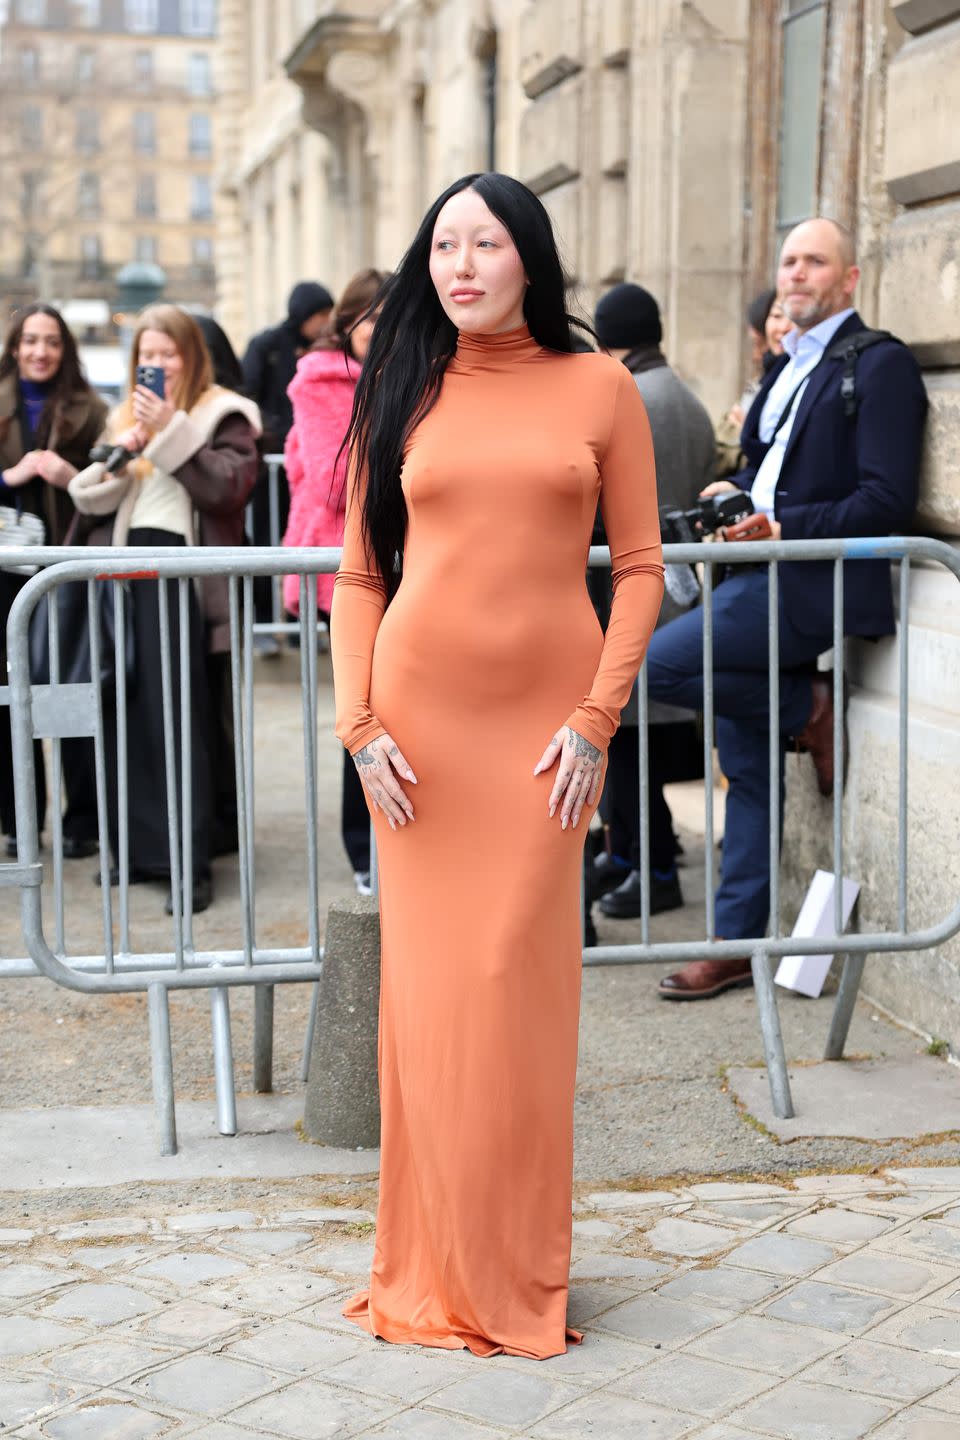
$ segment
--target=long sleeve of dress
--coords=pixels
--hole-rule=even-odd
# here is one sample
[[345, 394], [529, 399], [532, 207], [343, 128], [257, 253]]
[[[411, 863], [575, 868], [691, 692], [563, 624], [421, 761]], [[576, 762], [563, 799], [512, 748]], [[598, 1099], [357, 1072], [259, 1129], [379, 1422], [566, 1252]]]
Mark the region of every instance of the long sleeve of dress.
[[605, 751], [618, 726], [621, 709], [627, 702], [659, 614], [664, 586], [653, 443], [646, 410], [631, 375], [621, 367], [610, 432], [601, 464], [601, 510], [611, 554], [613, 600], [600, 661], [591, 689], [565, 723]]
[[330, 623], [332, 660], [335, 677], [336, 734], [352, 756], [385, 730], [369, 705], [373, 651], [377, 634], [386, 606], [385, 588], [374, 562], [367, 555], [361, 531], [362, 489], [351, 472], [341, 563], [335, 580]]

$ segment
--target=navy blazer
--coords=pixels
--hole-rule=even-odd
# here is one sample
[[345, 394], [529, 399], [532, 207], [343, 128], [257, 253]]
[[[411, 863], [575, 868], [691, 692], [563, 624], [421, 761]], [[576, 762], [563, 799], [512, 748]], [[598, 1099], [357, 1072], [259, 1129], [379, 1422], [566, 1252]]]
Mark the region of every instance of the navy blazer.
[[[928, 403], [918, 364], [905, 345], [883, 340], [858, 354], [855, 375], [857, 406], [855, 417], [846, 416], [840, 390], [843, 362], [824, 357], [811, 374], [796, 411], [775, 492], [775, 514], [784, 540], [861, 537], [903, 533], [910, 525], [917, 498], [923, 427]], [[844, 565], [844, 634], [878, 637], [895, 632], [889, 561], [851, 560]], [[810, 636], [831, 634], [833, 621], [833, 562], [793, 562], [780, 565], [783, 611], [797, 629]], [[749, 464], [733, 480], [748, 492], [769, 447], [758, 435], [761, 412], [773, 383], [790, 359], [784, 355], [768, 372], [746, 417], [740, 442]], [[866, 327], [856, 312], [839, 327], [831, 344]]]

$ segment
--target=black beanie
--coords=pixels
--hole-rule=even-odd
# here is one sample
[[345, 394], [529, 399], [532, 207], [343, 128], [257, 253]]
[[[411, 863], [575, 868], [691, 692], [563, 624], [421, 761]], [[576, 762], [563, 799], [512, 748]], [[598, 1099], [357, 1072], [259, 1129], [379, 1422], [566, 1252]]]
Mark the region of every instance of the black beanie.
[[631, 349], [645, 345], [659, 345], [662, 339], [662, 327], [658, 305], [653, 296], [639, 285], [625, 282], [615, 286], [602, 297], [596, 306], [594, 326], [599, 341], [605, 349]]
[[320, 283], [304, 281], [295, 285], [289, 296], [288, 305], [288, 317], [298, 328], [313, 315], [333, 308], [334, 302], [330, 292]]

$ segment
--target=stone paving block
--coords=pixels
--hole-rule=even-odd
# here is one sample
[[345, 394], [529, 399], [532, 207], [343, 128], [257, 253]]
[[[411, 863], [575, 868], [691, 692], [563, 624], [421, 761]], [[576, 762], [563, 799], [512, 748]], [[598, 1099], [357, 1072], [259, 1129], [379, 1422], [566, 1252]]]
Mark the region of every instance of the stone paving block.
[[701, 1223], [685, 1219], [665, 1218], [656, 1223], [646, 1234], [646, 1238], [654, 1249], [666, 1253], [688, 1257], [698, 1257], [715, 1253], [730, 1246], [739, 1238], [738, 1232], [730, 1229]]
[[447, 1411], [470, 1419], [513, 1428], [530, 1427], [550, 1413], [577, 1399], [579, 1393], [573, 1387], [531, 1372], [491, 1367], [483, 1371], [455, 1381], [433, 1394], [425, 1408]]
[[788, 1188], [780, 1185], [758, 1182], [718, 1182], [697, 1183], [686, 1188], [690, 1193], [705, 1201], [735, 1201], [754, 1198], [766, 1198], [772, 1196], [786, 1196], [792, 1193]]
[[938, 1355], [960, 1359], [960, 1313], [941, 1310], [917, 1303], [882, 1323], [871, 1334], [871, 1338], [925, 1353], [934, 1358]]
[[630, 1191], [614, 1190], [608, 1191], [594, 1192], [586, 1196], [583, 1203], [584, 1208], [601, 1211], [609, 1211], [629, 1213], [672, 1204], [680, 1198], [675, 1192], [661, 1191]]
[[841, 1351], [822, 1360], [806, 1371], [804, 1379], [813, 1383], [832, 1384], [846, 1390], [857, 1391], [904, 1402], [914, 1401], [924, 1396], [933, 1404], [927, 1393], [956, 1379], [956, 1370], [915, 1353], [865, 1340], [852, 1344]]
[[875, 1243], [875, 1248], [899, 1254], [925, 1256], [950, 1265], [955, 1269], [960, 1261], [960, 1229], [933, 1221], [919, 1220], [912, 1223], [909, 1228], [883, 1237]]
[[587, 1396], [534, 1426], [528, 1433], [537, 1440], [638, 1440], [655, 1437], [659, 1440], [676, 1440], [691, 1433], [702, 1421], [692, 1415], [680, 1415], [605, 1391], [598, 1394]]
[[324, 1207], [312, 1209], [308, 1208], [281, 1212], [273, 1219], [281, 1225], [298, 1225], [302, 1223], [314, 1224], [333, 1223], [339, 1224], [360, 1223], [373, 1223], [375, 1219], [374, 1213], [364, 1209], [344, 1207]]
[[74, 1328], [43, 1319], [20, 1315], [0, 1317], [0, 1359], [29, 1356], [51, 1350], [58, 1346], [74, 1343], [83, 1333]]
[[331, 1383], [388, 1399], [409, 1402], [421, 1401], [450, 1384], [452, 1373], [443, 1351], [387, 1345], [367, 1345], [353, 1356], [325, 1371], [323, 1378]]
[[243, 1229], [256, 1226], [258, 1218], [250, 1211], [226, 1211], [224, 1212], [192, 1213], [168, 1216], [165, 1220], [166, 1227], [170, 1232], [186, 1233]]
[[724, 1422], [709, 1427], [703, 1431], [697, 1432], [696, 1440], [757, 1440], [758, 1431], [748, 1432], [737, 1427], [731, 1426]]
[[889, 1178], [899, 1179], [905, 1174], [919, 1175], [920, 1171], [908, 1172], [892, 1170], [886, 1172], [883, 1180], [874, 1175], [850, 1174], [831, 1174], [798, 1176], [794, 1178], [793, 1183], [796, 1191], [803, 1193], [819, 1193], [833, 1195], [884, 1191], [888, 1186]]
[[942, 1209], [945, 1202], [944, 1191], [926, 1190], [918, 1191], [892, 1192], [887, 1194], [844, 1197], [845, 1208], [866, 1213], [872, 1213], [882, 1216], [890, 1215], [900, 1217], [918, 1215], [927, 1210]]
[[74, 1261], [81, 1266], [99, 1271], [118, 1265], [130, 1263], [156, 1254], [157, 1247], [139, 1243], [130, 1244], [107, 1244], [85, 1245], [74, 1247], [72, 1254]]
[[[943, 1410], [953, 1414], [960, 1415], [960, 1378], [955, 1369], [951, 1373], [951, 1379], [939, 1390], [926, 1396], [924, 1404], [938, 1410]], [[909, 1358], [911, 1364], [916, 1364], [917, 1357], [911, 1354]]]
[[747, 1315], [735, 1318], [710, 1334], [698, 1339], [686, 1347], [688, 1351], [728, 1364], [784, 1377], [790, 1376], [840, 1346], [835, 1334], [760, 1316]]
[[229, 1345], [224, 1353], [265, 1365], [293, 1374], [303, 1374], [322, 1370], [324, 1374], [332, 1367], [353, 1356], [363, 1349], [369, 1353], [369, 1340], [365, 1341], [354, 1325], [357, 1338], [324, 1331], [295, 1321], [283, 1320], [277, 1323], [262, 1325]]
[[901, 1260], [883, 1252], [875, 1251], [864, 1251], [845, 1258], [817, 1272], [814, 1278], [819, 1281], [848, 1285], [911, 1301], [949, 1282], [949, 1271], [944, 1267]]
[[44, 1362], [44, 1368], [59, 1376], [66, 1376], [101, 1386], [112, 1385], [166, 1358], [173, 1358], [175, 1352], [132, 1339], [121, 1339], [115, 1336], [103, 1336], [70, 1349], [57, 1351]]
[[315, 1238], [313, 1233], [302, 1230], [255, 1230], [224, 1238], [221, 1248], [255, 1256], [267, 1256], [278, 1255], [297, 1251], [314, 1242]]
[[44, 1411], [90, 1393], [90, 1387], [54, 1381], [44, 1378], [21, 1376], [12, 1373], [0, 1377], [0, 1430], [7, 1431], [34, 1418]]
[[149, 1440], [171, 1430], [170, 1417], [147, 1411], [131, 1403], [112, 1400], [97, 1401], [47, 1421], [44, 1426], [44, 1434], [52, 1440]]
[[731, 1423], [761, 1430], [768, 1430], [782, 1440], [858, 1440], [891, 1413], [891, 1406], [876, 1399], [845, 1393], [832, 1387], [814, 1385], [799, 1381], [789, 1381], [783, 1386], [750, 1402], [728, 1417]]
[[610, 1282], [593, 1284], [580, 1282], [570, 1286], [568, 1301], [567, 1323], [578, 1328], [595, 1319], [603, 1313], [628, 1300], [636, 1298], [637, 1292], [635, 1288]]
[[710, 1269], [693, 1269], [660, 1286], [657, 1293], [664, 1298], [676, 1300], [693, 1300], [726, 1309], [745, 1310], [766, 1298], [781, 1286], [781, 1280], [762, 1273], [720, 1264]]
[[803, 1281], [765, 1307], [763, 1314], [790, 1322], [851, 1335], [859, 1334], [896, 1309], [896, 1302], [886, 1298], [816, 1281]]
[[954, 1189], [960, 1196], [960, 1166], [941, 1166], [919, 1167], [892, 1168], [886, 1171], [886, 1175], [901, 1184], [913, 1188]]
[[0, 1228], [0, 1246], [16, 1246], [27, 1243], [33, 1239], [36, 1232], [28, 1229], [6, 1228]]
[[756, 1372], [742, 1371], [685, 1352], [666, 1356], [614, 1382], [609, 1388], [613, 1392], [668, 1409], [689, 1412], [708, 1418], [714, 1418], [778, 1384], [776, 1378]]
[[503, 1440], [503, 1430], [495, 1430], [447, 1415], [433, 1413], [417, 1408], [403, 1411], [381, 1425], [364, 1433], [362, 1440]]
[[960, 1310], [960, 1286], [955, 1279], [951, 1279], [943, 1288], [925, 1297], [926, 1303], [945, 1310]]
[[221, 1355], [201, 1355], [197, 1354], [176, 1359], [166, 1366], [132, 1382], [130, 1388], [148, 1401], [154, 1401], [211, 1418], [217, 1418], [278, 1383], [280, 1376], [275, 1372], [259, 1366]]
[[120, 1238], [148, 1234], [155, 1228], [152, 1222], [145, 1218], [129, 1217], [114, 1217], [82, 1221], [62, 1227], [55, 1232], [55, 1238], [60, 1241], [69, 1241], [91, 1237], [106, 1238]]
[[[537, 1373], [572, 1383], [581, 1387], [606, 1383], [616, 1376], [623, 1375], [657, 1358], [660, 1352], [639, 1344], [625, 1342], [592, 1330], [585, 1333], [582, 1343], [568, 1345], [565, 1353], [537, 1363]], [[517, 1364], [526, 1366], [530, 1363], [518, 1360]]]
[[[254, 1430], [238, 1426], [230, 1422], [218, 1421], [208, 1425], [204, 1423], [199, 1429], [191, 1428], [187, 1431], [181, 1432], [185, 1440], [277, 1440], [277, 1432], [269, 1432], [262, 1430]], [[171, 1440], [177, 1440], [175, 1435]]]
[[224, 1305], [216, 1305], [193, 1300], [185, 1300], [161, 1310], [139, 1328], [143, 1333], [184, 1347], [193, 1346], [248, 1323], [248, 1317]]
[[885, 1221], [879, 1217], [850, 1211], [838, 1207], [820, 1210], [800, 1217], [792, 1221], [785, 1227], [787, 1232], [833, 1243], [850, 1244], [864, 1244], [882, 1234], [894, 1224], [895, 1220]]
[[776, 1233], [758, 1236], [744, 1243], [725, 1258], [726, 1264], [784, 1276], [800, 1276], [829, 1263], [836, 1258], [836, 1252], [828, 1245], [804, 1238]]
[[339, 1390], [311, 1378], [307, 1378], [252, 1402], [231, 1414], [230, 1420], [239, 1426], [266, 1429], [289, 1440], [345, 1440], [372, 1427], [399, 1409], [396, 1404]]
[[925, 1406], [912, 1408], [903, 1412], [878, 1429], [871, 1433], [871, 1440], [957, 1440], [958, 1429], [956, 1420]]
[[211, 1252], [175, 1252], [137, 1267], [132, 1273], [137, 1276], [166, 1280], [183, 1288], [189, 1288], [214, 1279], [224, 1279], [248, 1273], [250, 1267], [241, 1261]]
[[697, 1215], [721, 1223], [737, 1220], [759, 1226], [768, 1220], [783, 1219], [795, 1214], [810, 1202], [808, 1197], [804, 1200], [798, 1199], [781, 1201], [771, 1200], [715, 1201], [697, 1211]]
[[287, 1270], [275, 1269], [263, 1269], [228, 1286], [209, 1287], [205, 1292], [204, 1298], [213, 1303], [230, 1304], [277, 1316], [291, 1313], [340, 1289], [340, 1285], [320, 1274], [291, 1268]]
[[685, 1343], [726, 1320], [727, 1316], [725, 1312], [693, 1304], [665, 1299], [656, 1294], [646, 1294], [616, 1307], [599, 1317], [597, 1324], [600, 1328], [654, 1345], [677, 1346]]
[[75, 1282], [78, 1277], [76, 1272], [58, 1269], [44, 1265], [11, 1263], [0, 1268], [0, 1298], [21, 1299], [42, 1294]]
[[304, 1261], [313, 1269], [332, 1272], [337, 1275], [366, 1279], [369, 1275], [374, 1256], [374, 1243], [372, 1239], [366, 1242], [353, 1242], [310, 1252]]
[[643, 1258], [612, 1254], [591, 1254], [576, 1261], [571, 1268], [570, 1275], [572, 1279], [604, 1279], [647, 1280], [668, 1273], [667, 1266]]
[[77, 1285], [45, 1307], [44, 1314], [59, 1318], [81, 1319], [97, 1324], [112, 1324], [145, 1314], [157, 1307], [157, 1300], [138, 1289], [122, 1284], [85, 1282]]
[[612, 1244], [624, 1238], [629, 1232], [630, 1227], [607, 1220], [594, 1218], [583, 1220], [575, 1220], [572, 1225], [572, 1232], [574, 1239], [597, 1241], [605, 1241]]
[[347, 1333], [354, 1337], [362, 1333], [354, 1322], [347, 1320], [342, 1313], [344, 1305], [352, 1292], [349, 1288], [342, 1289], [323, 1299], [319, 1303], [297, 1313], [297, 1321], [324, 1329]]

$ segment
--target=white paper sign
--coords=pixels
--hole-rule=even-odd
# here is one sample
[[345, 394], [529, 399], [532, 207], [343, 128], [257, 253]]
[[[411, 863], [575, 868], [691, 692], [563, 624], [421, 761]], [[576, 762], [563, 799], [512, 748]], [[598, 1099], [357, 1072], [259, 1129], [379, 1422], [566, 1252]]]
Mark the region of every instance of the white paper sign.
[[[834, 874], [818, 869], [805, 898], [792, 933], [794, 937], [824, 938], [834, 934]], [[776, 984], [814, 998], [819, 996], [833, 960], [832, 954], [783, 956], [774, 979]], [[859, 883], [844, 876], [842, 883], [842, 929], [845, 930], [859, 892]]]

